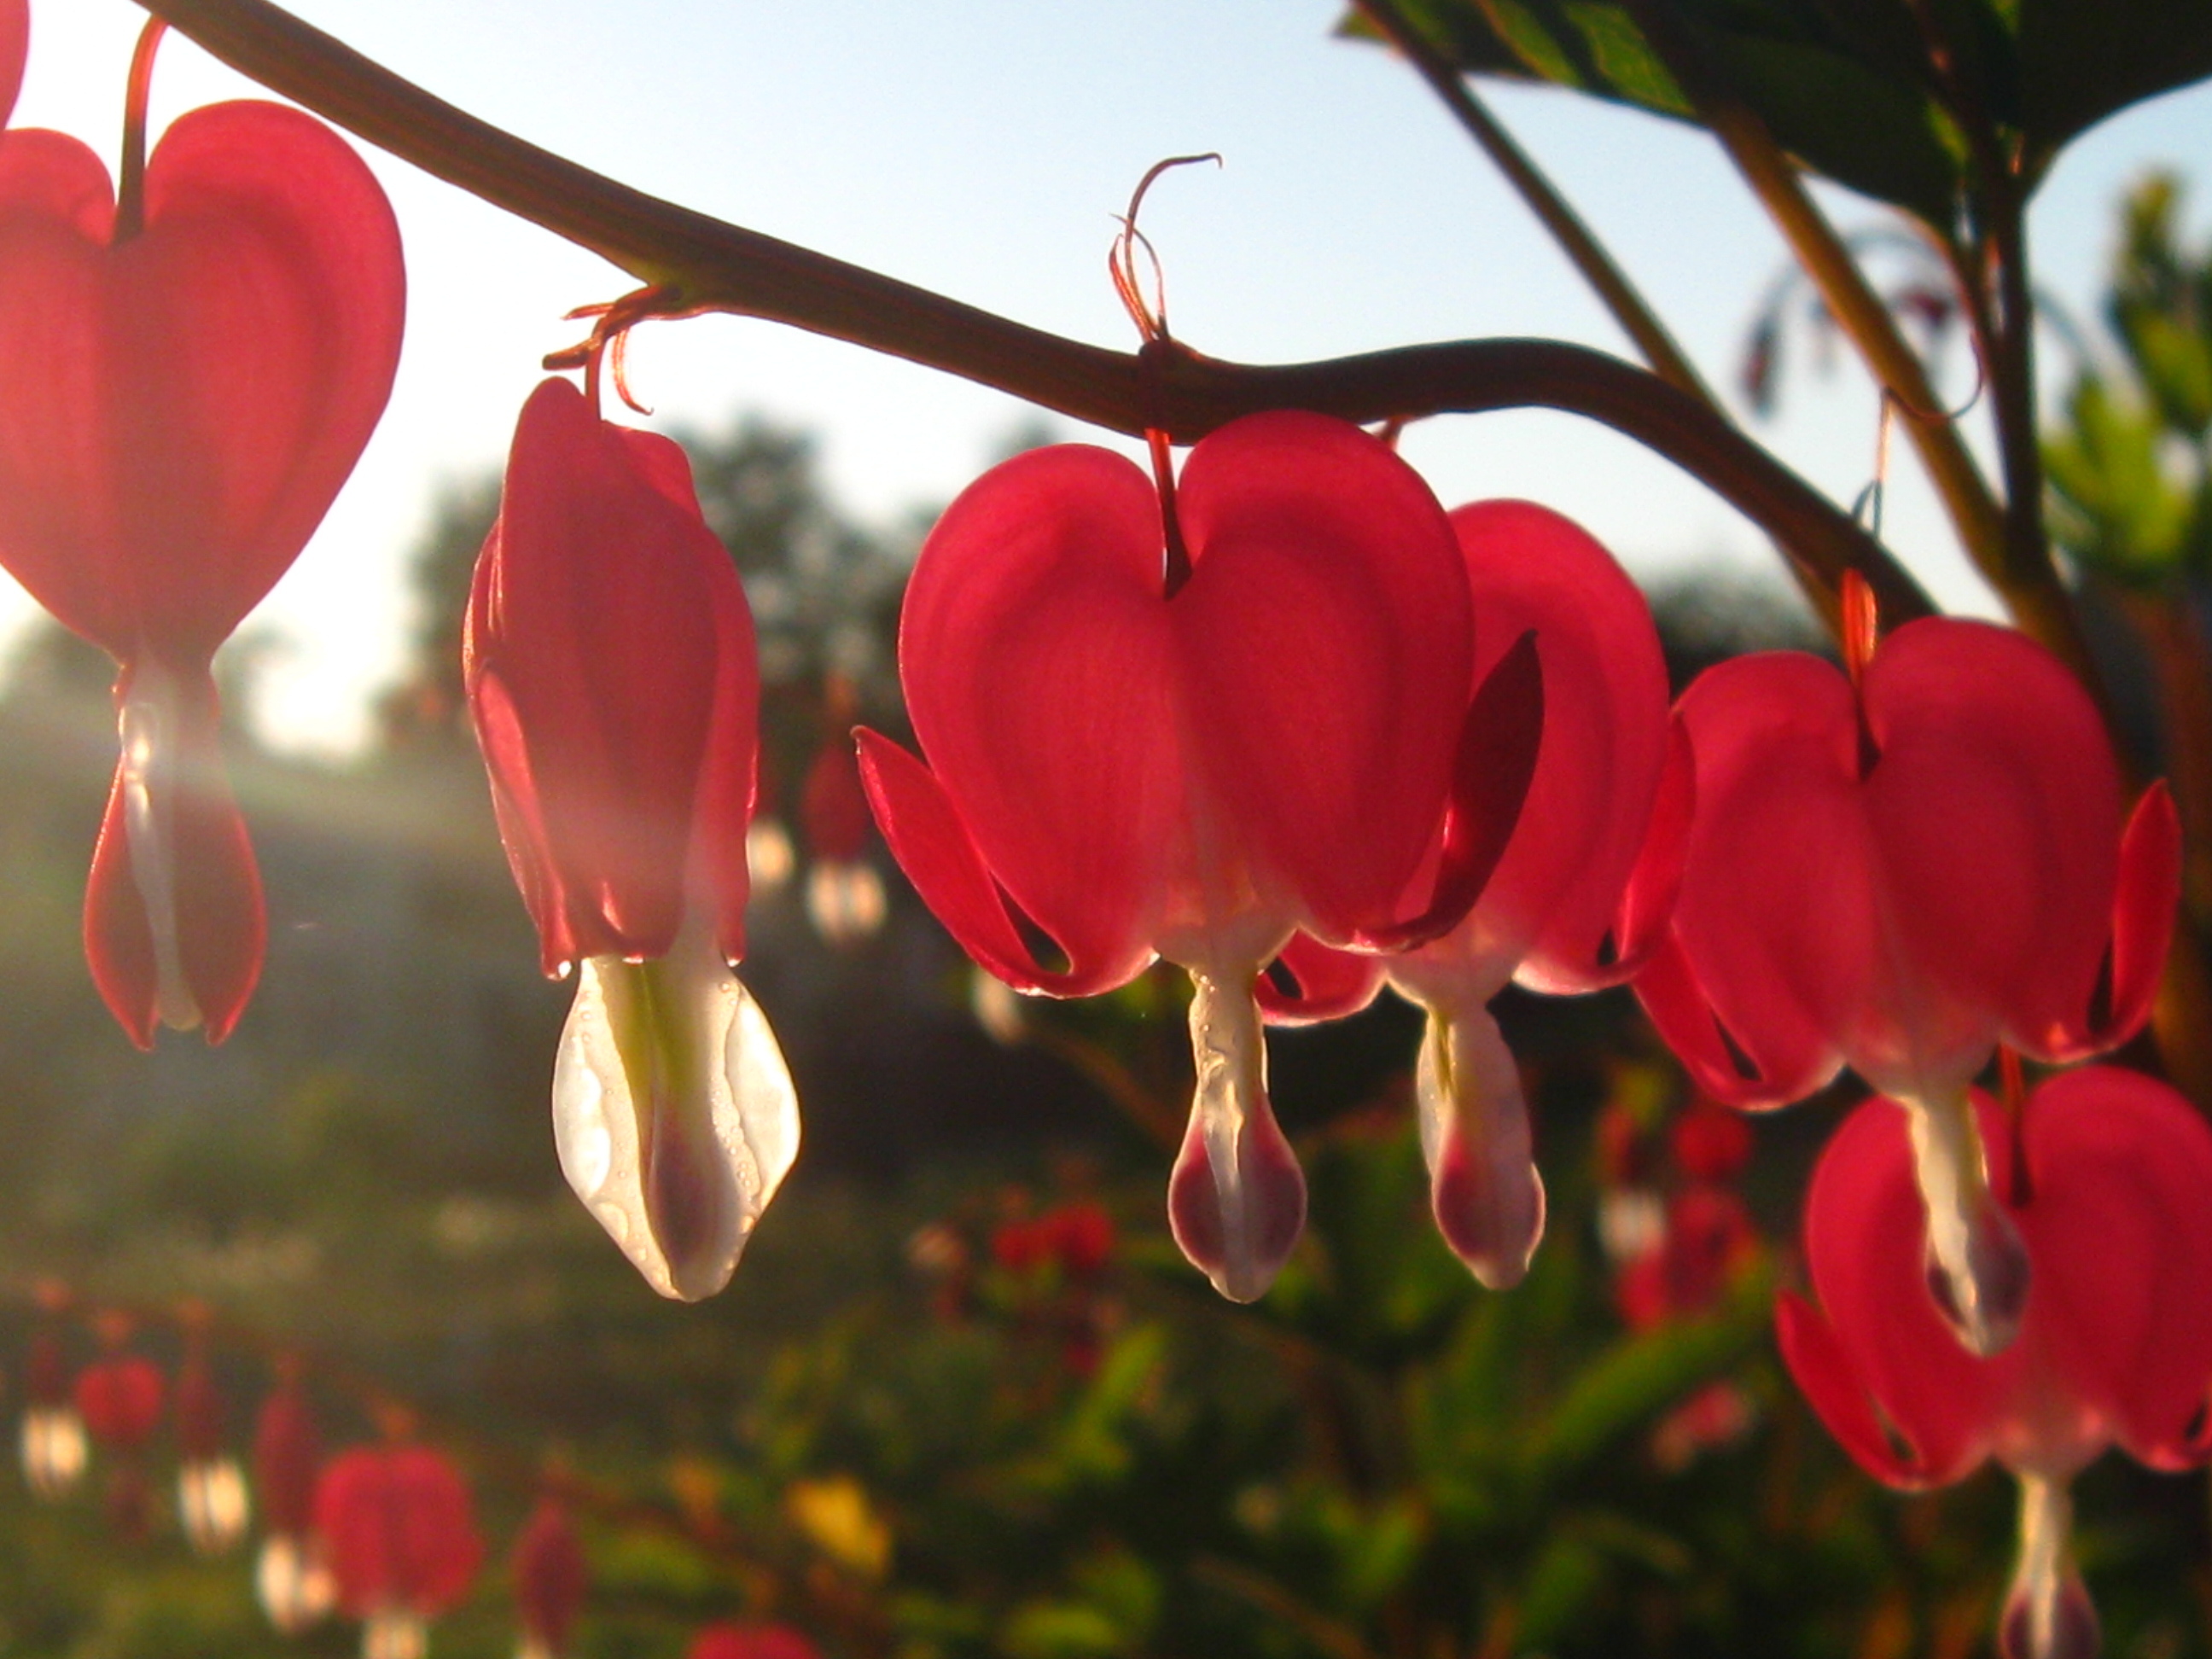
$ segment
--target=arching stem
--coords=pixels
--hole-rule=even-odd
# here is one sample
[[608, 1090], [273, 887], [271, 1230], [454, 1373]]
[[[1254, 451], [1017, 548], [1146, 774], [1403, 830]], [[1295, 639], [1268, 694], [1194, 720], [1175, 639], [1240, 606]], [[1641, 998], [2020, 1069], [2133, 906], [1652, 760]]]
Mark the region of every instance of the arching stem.
[[144, 25], [135, 49], [127, 82], [124, 126], [112, 240], [116, 246], [136, 237], [143, 228], [143, 194], [150, 83], [156, 52], [168, 25], [160, 16], [152, 16]]

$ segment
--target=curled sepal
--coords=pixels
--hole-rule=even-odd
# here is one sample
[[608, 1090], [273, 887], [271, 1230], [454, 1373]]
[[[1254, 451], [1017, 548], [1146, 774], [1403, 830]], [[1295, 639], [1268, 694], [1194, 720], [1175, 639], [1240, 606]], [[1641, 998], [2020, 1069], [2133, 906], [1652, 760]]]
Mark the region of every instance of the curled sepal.
[[2095, 1659], [2101, 1650], [2100, 1627], [2095, 1609], [2073, 1564], [2069, 1543], [2072, 1511], [2071, 1496], [2064, 1482], [2027, 1473], [2020, 1475], [2020, 1553], [1999, 1626], [1999, 1648], [2005, 1659]]
[[2081, 1016], [2043, 1034], [2032, 1050], [2040, 1058], [2063, 1064], [2107, 1051], [2135, 1036], [2149, 1017], [2165, 964], [2181, 890], [2182, 834], [2177, 810], [2166, 785], [2160, 780], [2146, 790], [2130, 817], [2121, 843], [2112, 930], [2100, 984]]
[[1347, 1018], [1370, 1006], [1383, 984], [1386, 965], [1382, 958], [1332, 949], [1301, 932], [1286, 941], [1273, 963], [1254, 980], [1254, 996], [1265, 1018], [1270, 1024], [1304, 1025]]
[[1170, 1182], [1169, 1218], [1177, 1244], [1223, 1296], [1237, 1302], [1253, 1302], [1267, 1290], [1304, 1229], [1306, 1200], [1304, 1181], [1294, 1154], [1276, 1122], [1267, 1095], [1264, 1035], [1247, 974], [1216, 975], [1193, 969], [1194, 997], [1189, 1015], [1196, 1083], [1189, 1127]]
[[560, 1161], [572, 1188], [654, 1289], [665, 1296], [692, 1302], [716, 1292], [728, 1281], [750, 1232], [796, 1156], [800, 1131], [796, 1097], [775, 1040], [757, 1006], [721, 959], [704, 919], [695, 915], [667, 957], [635, 963], [609, 957], [586, 957], [556, 1062], [553, 1088], [554, 1129]]
[[137, 1046], [150, 1048], [157, 1024], [182, 1030], [202, 1025], [210, 1043], [226, 1038], [250, 998], [260, 969], [267, 929], [261, 887], [246, 828], [232, 796], [220, 750], [216, 691], [205, 670], [183, 676], [149, 661], [127, 665], [116, 687], [120, 753], [88, 885], [84, 924], [88, 957], [97, 987], [117, 1020]]
[[1125, 983], [1152, 960], [1152, 950], [1139, 937], [1133, 916], [1122, 915], [1092, 933], [1054, 938], [1070, 960], [1069, 969], [1059, 973], [1039, 964], [1009, 913], [1006, 895], [982, 856], [959, 810], [928, 768], [894, 742], [863, 727], [856, 734], [860, 775], [883, 836], [920, 896], [975, 961], [1018, 991], [1067, 997], [1091, 995]]
[[1985, 1358], [2003, 1351], [2017, 1335], [2029, 1288], [2029, 1261], [2019, 1231], [1991, 1189], [1986, 1158], [1969, 1098], [1963, 1090], [1954, 1097], [1901, 1102], [1906, 1109], [1916, 1179], [1927, 1213], [1929, 1287], [1938, 1306], [1969, 1351]]
[[1461, 1007], [1442, 1003], [1430, 1010], [1416, 1073], [1420, 1140], [1430, 1172], [1431, 1204], [1437, 1224], [1446, 1243], [1485, 1286], [1503, 1291], [1521, 1283], [1541, 1237], [1546, 1219], [1546, 1192], [1531, 1156], [1530, 1126], [1516, 1064], [1488, 1009], [1478, 1004]]
[[1395, 953], [1430, 943], [1453, 931], [1476, 905], [1513, 839], [1535, 772], [1545, 723], [1546, 685], [1534, 629], [1522, 633], [1494, 665], [1474, 695], [1458, 737], [1435, 886], [1426, 908], [1410, 920], [1353, 933], [1348, 942], [1363, 951]]

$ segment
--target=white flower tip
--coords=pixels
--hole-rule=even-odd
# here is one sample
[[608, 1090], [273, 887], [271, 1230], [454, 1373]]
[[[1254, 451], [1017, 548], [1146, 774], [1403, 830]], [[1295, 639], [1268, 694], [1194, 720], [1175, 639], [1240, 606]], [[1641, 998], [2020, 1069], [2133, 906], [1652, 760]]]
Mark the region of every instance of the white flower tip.
[[1443, 1241], [1486, 1288], [1510, 1289], [1523, 1280], [1543, 1234], [1547, 1214], [1546, 1190], [1531, 1156], [1530, 1127], [1517, 1066], [1490, 1014], [1478, 1005], [1468, 1012], [1431, 1011], [1417, 1068], [1416, 1090], [1422, 1148], [1430, 1170], [1431, 1209]]
[[597, 957], [586, 961], [555, 1070], [553, 1103], [556, 1147], [569, 1184], [655, 1291], [676, 1300], [697, 1301], [726, 1285], [757, 1223], [796, 1157], [800, 1128], [795, 1093], [774, 1036], [758, 1006], [715, 952], [710, 937], [687, 932], [668, 957], [636, 965]]
[[2026, 1248], [2011, 1218], [1984, 1193], [1984, 1201], [1968, 1212], [1960, 1225], [1965, 1248], [1956, 1261], [1948, 1261], [1931, 1244], [1927, 1274], [1930, 1292], [1940, 1310], [1968, 1351], [1986, 1359], [2002, 1352], [2017, 1338], [2026, 1308], [2031, 1274]]
[[1181, 1249], [1225, 1298], [1240, 1303], [1255, 1302], [1269, 1289], [1304, 1229], [1306, 1189], [1297, 1161], [1263, 1098], [1237, 1131], [1226, 1137], [1233, 1146], [1218, 1152], [1200, 1113], [1195, 1112], [1170, 1181], [1169, 1211], [1171, 1231]]
[[1247, 989], [1252, 976], [1194, 973], [1190, 1022], [1196, 1080], [1190, 1123], [1169, 1185], [1170, 1229], [1185, 1255], [1231, 1300], [1248, 1304], [1266, 1293], [1303, 1231], [1307, 1198], [1302, 1171], [1273, 1114], [1266, 1091], [1265, 1039], [1256, 1006]]
[[21, 1425], [21, 1456], [26, 1476], [35, 1495], [51, 1500], [67, 1494], [82, 1477], [88, 1463], [88, 1448], [83, 1424], [74, 1409], [67, 1407], [34, 1406], [26, 1409]]
[[297, 1635], [327, 1616], [336, 1605], [336, 1583], [311, 1540], [279, 1532], [266, 1537], [256, 1565], [256, 1589], [258, 1601], [275, 1629], [286, 1636]]
[[1515, 1287], [1524, 1279], [1543, 1234], [1547, 1215], [1546, 1193], [1538, 1169], [1526, 1158], [1489, 1160], [1462, 1135], [1450, 1137], [1431, 1176], [1431, 1207], [1440, 1232], [1447, 1244], [1486, 1288], [1502, 1291]]
[[243, 1471], [235, 1458], [220, 1457], [210, 1460], [192, 1459], [181, 1465], [179, 1479], [179, 1510], [189, 1540], [196, 1553], [208, 1556], [223, 1554], [236, 1546], [245, 1534], [250, 1516], [250, 1501]]

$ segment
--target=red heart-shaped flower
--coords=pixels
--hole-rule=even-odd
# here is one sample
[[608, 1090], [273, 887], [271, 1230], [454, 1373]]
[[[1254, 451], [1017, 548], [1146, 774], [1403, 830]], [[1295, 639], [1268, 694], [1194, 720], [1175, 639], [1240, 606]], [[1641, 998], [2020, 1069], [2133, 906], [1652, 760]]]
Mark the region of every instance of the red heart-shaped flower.
[[96, 981], [120, 1024], [143, 1047], [158, 1019], [226, 1036], [258, 978], [264, 928], [258, 876], [216, 747], [211, 654], [296, 557], [353, 466], [389, 396], [402, 334], [404, 278], [397, 225], [377, 181], [343, 139], [307, 115], [272, 103], [233, 102], [192, 111], [173, 125], [145, 169], [141, 229], [121, 239], [106, 170], [83, 144], [56, 132], [11, 131], [0, 146], [0, 376], [16, 392], [0, 410], [0, 561], [59, 621], [118, 658], [125, 744], [87, 898], [87, 948]]
[[377, 181], [346, 143], [313, 118], [278, 105], [244, 100], [196, 109], [173, 124], [147, 166], [143, 231], [117, 244], [107, 173], [90, 150], [69, 137], [36, 130], [10, 132], [0, 150], [0, 372], [22, 395], [0, 410], [0, 560], [60, 621], [124, 659], [155, 653], [186, 672], [200, 666], [295, 559], [349, 473], [388, 398], [401, 339], [404, 283], [397, 225]]

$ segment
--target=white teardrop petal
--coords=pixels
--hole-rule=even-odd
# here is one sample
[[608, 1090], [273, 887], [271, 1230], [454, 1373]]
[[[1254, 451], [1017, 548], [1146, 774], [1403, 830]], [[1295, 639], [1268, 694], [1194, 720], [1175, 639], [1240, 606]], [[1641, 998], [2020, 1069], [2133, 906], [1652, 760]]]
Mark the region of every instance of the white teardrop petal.
[[1531, 1155], [1530, 1124], [1516, 1063], [1488, 1009], [1479, 1003], [1465, 1006], [1439, 1005], [1430, 1011], [1417, 1068], [1416, 1087], [1421, 1146], [1431, 1173], [1432, 1211], [1443, 1238], [1481, 1283], [1492, 1289], [1508, 1289], [1522, 1281], [1542, 1235], [1546, 1217], [1546, 1193]]
[[553, 1114], [556, 1150], [571, 1187], [653, 1287], [662, 1295], [690, 1302], [714, 1293], [726, 1283], [754, 1227], [795, 1158], [800, 1132], [796, 1097], [778, 1045], [757, 1004], [718, 955], [708, 929], [687, 927], [667, 957], [638, 963], [598, 957], [584, 962], [553, 1077]]
[[2024, 1472], [2020, 1477], [2020, 1547], [2014, 1574], [1999, 1622], [1999, 1648], [2005, 1659], [2095, 1659], [2101, 1648], [2100, 1622], [2072, 1560], [2070, 1539], [2073, 1505], [2066, 1482]]
[[1254, 1301], [1270, 1286], [1304, 1228], [1306, 1197], [1302, 1172], [1274, 1118], [1266, 1091], [1266, 1049], [1259, 1012], [1247, 988], [1253, 975], [1217, 976], [1193, 969], [1194, 994], [1189, 1016], [1196, 1079], [1191, 1119], [1170, 1184], [1170, 1221], [1178, 1245], [1224, 1297], [1239, 1303]]
[[2028, 1291], [2029, 1267], [2024, 1243], [1990, 1188], [1984, 1154], [1968, 1097], [1963, 1089], [1954, 1095], [1924, 1100], [1905, 1099], [1917, 1182], [1926, 1211], [1932, 1290], [1942, 1311], [1969, 1351], [1985, 1358], [2001, 1352], [2016, 1337]]

